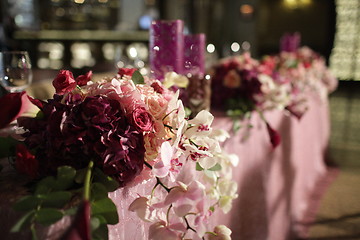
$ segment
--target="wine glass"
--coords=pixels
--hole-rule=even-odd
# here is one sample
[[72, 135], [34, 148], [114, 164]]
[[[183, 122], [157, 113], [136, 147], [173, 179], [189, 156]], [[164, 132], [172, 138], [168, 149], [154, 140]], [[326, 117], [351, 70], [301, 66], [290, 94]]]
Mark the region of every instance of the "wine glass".
[[0, 53], [0, 85], [10, 92], [21, 92], [31, 84], [32, 80], [32, 75], [31, 64], [29, 56], [27, 51], [4, 51]]

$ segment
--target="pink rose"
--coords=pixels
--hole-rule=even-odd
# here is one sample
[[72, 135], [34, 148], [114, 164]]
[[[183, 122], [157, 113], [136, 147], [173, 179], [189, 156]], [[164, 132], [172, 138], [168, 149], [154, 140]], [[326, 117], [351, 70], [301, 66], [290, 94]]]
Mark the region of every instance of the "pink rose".
[[76, 86], [77, 84], [73, 76], [72, 72], [71, 72], [67, 70], [60, 70], [60, 71], [56, 78], [52, 82], [57, 94], [64, 94], [64, 93], [72, 91]]
[[135, 90], [130, 90], [128, 91], [122, 93], [124, 94], [120, 97], [120, 101], [119, 99], [121, 105], [124, 109], [125, 113], [129, 113], [131, 114], [134, 110], [136, 108], [140, 106], [144, 107], [145, 106], [142, 101], [140, 92]]
[[85, 75], [81, 75], [76, 78], [77, 85], [82, 86], [87, 85], [87, 82], [91, 80], [92, 75], [92, 71], [87, 72]]
[[153, 128], [153, 132], [155, 133], [158, 138], [166, 138], [167, 133], [162, 120], [154, 120]]
[[135, 108], [132, 113], [132, 121], [135, 126], [138, 130], [142, 132], [151, 131], [153, 127], [153, 120], [151, 114], [143, 107], [139, 106]]
[[144, 146], [146, 150], [145, 153], [145, 157], [147, 162], [151, 164], [158, 156], [159, 150], [162, 143], [161, 139], [160, 139], [155, 135], [157, 134], [150, 132], [152, 133], [145, 134], [144, 139]]
[[5, 127], [27, 110], [27, 109], [30, 105], [30, 100], [29, 102], [28, 96], [24, 90], [23, 92], [15, 93], [10, 93], [0, 98], [0, 114], [1, 118], [0, 119], [0, 129], [4, 128]]
[[149, 106], [149, 111], [154, 117], [154, 118], [159, 120], [161, 119], [165, 116], [168, 105], [168, 101], [163, 97], [161, 96], [151, 96], [146, 99], [147, 103], [148, 108]]
[[235, 69], [233, 69], [228, 72], [224, 78], [224, 80], [223, 84], [225, 87], [232, 88], [237, 88], [241, 86], [241, 79], [239, 75]]
[[38, 176], [38, 172], [39, 164], [37, 160], [34, 155], [31, 154], [25, 146], [25, 145], [20, 144], [16, 146], [16, 153], [15, 166], [18, 172], [25, 174], [31, 178], [33, 179], [37, 177]]

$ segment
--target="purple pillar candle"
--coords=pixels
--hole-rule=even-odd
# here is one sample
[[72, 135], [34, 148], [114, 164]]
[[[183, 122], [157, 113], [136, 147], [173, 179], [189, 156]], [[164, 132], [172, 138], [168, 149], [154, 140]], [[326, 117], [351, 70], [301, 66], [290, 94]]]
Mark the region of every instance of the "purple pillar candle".
[[184, 53], [185, 54], [184, 59], [185, 63], [184, 68], [184, 72], [186, 75], [197, 76], [201, 78], [204, 77], [205, 73], [205, 46], [206, 38], [205, 34], [194, 34], [192, 35], [185, 35], [184, 38], [184, 48], [185, 46]]
[[287, 34], [283, 35], [280, 41], [280, 51], [293, 52], [294, 52], [300, 47], [301, 37], [299, 33], [297, 32], [296, 32], [292, 34]]
[[167, 21], [163, 20], [157, 20], [152, 22], [150, 29], [150, 39], [149, 43], [150, 55], [150, 70], [154, 78], [161, 80], [164, 78], [165, 73], [173, 71], [179, 74], [183, 74], [184, 62], [184, 39], [183, 32], [184, 24], [182, 20]]
[[194, 117], [202, 110], [210, 110], [211, 85], [211, 81], [209, 76], [205, 76], [205, 45], [206, 39], [205, 34], [194, 34], [192, 35], [185, 35], [184, 38], [184, 62], [184, 73], [189, 79], [189, 84], [186, 90], [187, 96], [187, 100], [185, 104], [191, 111], [190, 118]]

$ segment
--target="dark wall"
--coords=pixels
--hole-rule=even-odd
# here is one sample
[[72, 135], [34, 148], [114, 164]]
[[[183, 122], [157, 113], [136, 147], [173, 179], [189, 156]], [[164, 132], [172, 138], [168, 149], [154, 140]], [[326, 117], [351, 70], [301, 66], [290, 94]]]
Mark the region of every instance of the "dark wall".
[[257, 30], [258, 48], [259, 54], [276, 53], [279, 49], [279, 38], [286, 32], [300, 32], [302, 39], [302, 44], [310, 47], [328, 58], [332, 48], [335, 31], [335, 26], [336, 16], [334, 0], [311, 0], [309, 4], [305, 6], [291, 9], [284, 5], [285, 0], [261, 0], [258, 7], [259, 11], [257, 13]]

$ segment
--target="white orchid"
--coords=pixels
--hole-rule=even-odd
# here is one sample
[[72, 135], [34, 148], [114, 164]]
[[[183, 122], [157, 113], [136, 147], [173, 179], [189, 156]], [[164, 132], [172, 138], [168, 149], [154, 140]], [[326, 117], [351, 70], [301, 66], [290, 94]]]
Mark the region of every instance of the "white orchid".
[[185, 88], [187, 87], [189, 83], [189, 79], [183, 75], [180, 75], [175, 72], [169, 72], [165, 74], [163, 84], [166, 88], [169, 88], [175, 85], [176, 86], [181, 88]]
[[213, 233], [209, 233], [209, 240], [231, 240], [231, 235], [232, 231], [224, 225], [219, 225], [215, 227]]
[[223, 211], [225, 213], [229, 212], [232, 206], [232, 200], [238, 197], [237, 191], [237, 187], [238, 187], [236, 182], [230, 180], [225, 178], [226, 179], [220, 179], [218, 185], [218, 190], [221, 197], [220, 196], [219, 205], [220, 207]]

